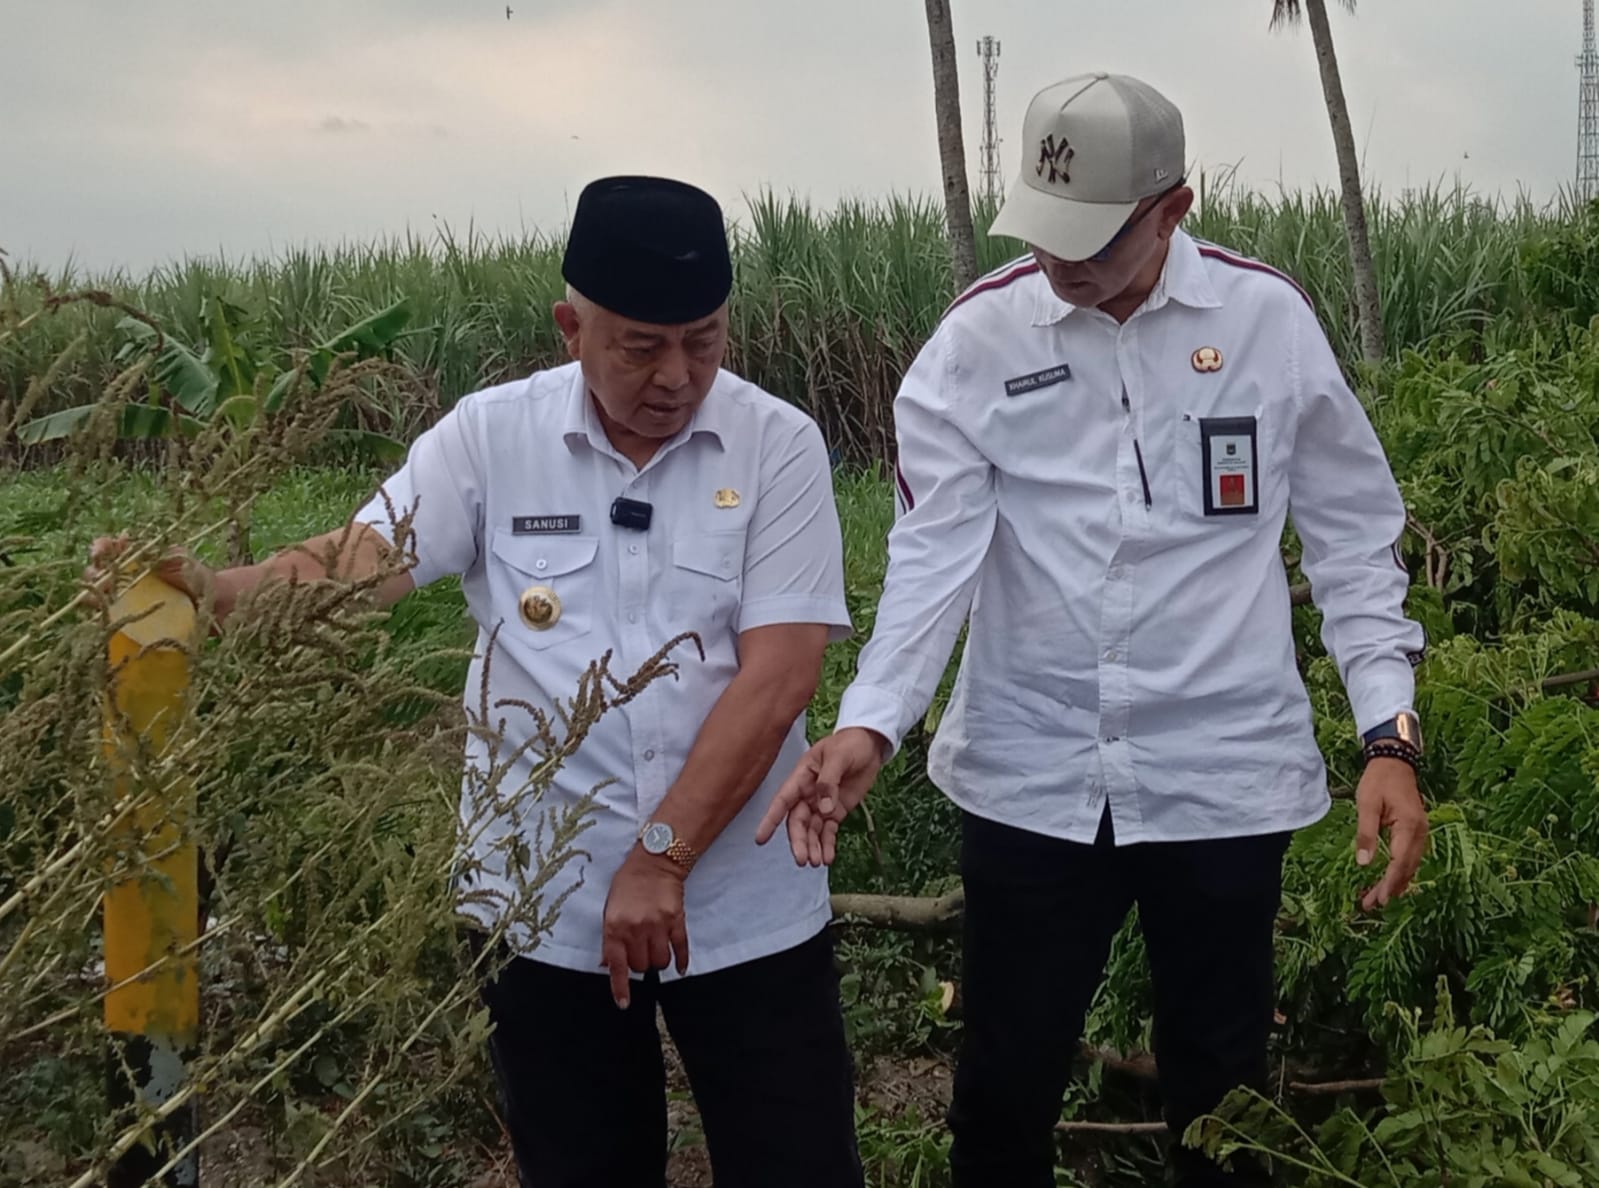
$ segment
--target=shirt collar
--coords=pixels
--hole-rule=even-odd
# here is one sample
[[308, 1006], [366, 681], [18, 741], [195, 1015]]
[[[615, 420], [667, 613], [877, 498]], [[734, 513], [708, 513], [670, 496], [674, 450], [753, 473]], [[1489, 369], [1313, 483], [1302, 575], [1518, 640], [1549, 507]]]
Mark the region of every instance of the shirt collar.
[[[1219, 308], [1221, 303], [1212, 285], [1194, 240], [1179, 228], [1172, 235], [1166, 260], [1156, 285], [1134, 316], [1158, 309], [1170, 300], [1194, 308]], [[1040, 272], [1040, 285], [1032, 324], [1040, 327], [1056, 325], [1078, 308], [1056, 296], [1046, 277]]]
[[[570, 450], [578, 441], [586, 441], [594, 450], [615, 455], [616, 450], [607, 437], [594, 402], [588, 390], [580, 364], [570, 364], [573, 374], [566, 401], [561, 433]], [[667, 442], [657, 456], [661, 456], [682, 442], [702, 434], [711, 438], [725, 451], [729, 426], [726, 419], [731, 398], [727, 391], [727, 372], [719, 371], [711, 390], [683, 431]]]

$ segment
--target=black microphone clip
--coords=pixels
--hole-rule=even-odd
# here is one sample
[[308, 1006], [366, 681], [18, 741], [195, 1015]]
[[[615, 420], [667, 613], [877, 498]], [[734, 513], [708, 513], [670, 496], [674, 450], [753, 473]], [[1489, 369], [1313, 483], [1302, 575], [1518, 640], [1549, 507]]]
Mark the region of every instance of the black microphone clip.
[[648, 531], [652, 520], [653, 508], [650, 503], [619, 497], [613, 502], [610, 512], [610, 521], [620, 527], [641, 531]]

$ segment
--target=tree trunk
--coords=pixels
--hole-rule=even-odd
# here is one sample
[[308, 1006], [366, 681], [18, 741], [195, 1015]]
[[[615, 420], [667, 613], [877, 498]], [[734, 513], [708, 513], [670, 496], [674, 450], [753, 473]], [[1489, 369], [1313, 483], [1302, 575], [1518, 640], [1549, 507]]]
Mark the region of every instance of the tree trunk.
[[1357, 153], [1328, 18], [1325, 0], [1305, 0], [1305, 10], [1311, 29], [1339, 167], [1343, 210], [1350, 253], [1363, 357], [1372, 362], [1382, 360], [1385, 350], [1380, 301], [1362, 194]]
[[936, 119], [943, 177], [944, 196], [956, 291], [962, 291], [977, 279], [975, 243], [962, 129], [957, 65], [949, 0], [924, 0], [931, 46]]

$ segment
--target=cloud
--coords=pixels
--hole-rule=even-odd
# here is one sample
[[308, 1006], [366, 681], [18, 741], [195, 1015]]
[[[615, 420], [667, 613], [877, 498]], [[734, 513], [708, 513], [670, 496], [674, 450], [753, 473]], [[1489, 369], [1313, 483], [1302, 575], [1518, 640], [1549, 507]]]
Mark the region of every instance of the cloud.
[[[504, 20], [504, 0], [277, 0], [194, 21], [191, 0], [143, 0], [137, 7], [80, 0], [0, 0], [10, 53], [0, 84], [0, 161], [27, 162], [0, 185], [0, 232], [15, 251], [52, 265], [73, 251], [87, 267], [148, 266], [191, 252], [248, 252], [308, 241], [362, 240], [442, 222], [492, 233], [560, 229], [582, 184], [610, 171], [664, 172], [699, 182], [740, 218], [745, 194], [796, 192], [824, 209], [840, 198], [939, 193], [926, 27], [919, 5], [830, 0], [776, 6], [737, 0], [588, 0], [580, 6], [518, 4], [514, 21]], [[1241, 161], [1243, 183], [1268, 190], [1336, 184], [1335, 164], [1308, 30], [1269, 34], [1264, 0], [1122, 0], [1106, 5], [1062, 5], [1056, 0], [988, 0], [954, 7], [967, 149], [975, 180], [982, 97], [974, 39], [991, 34], [1004, 42], [998, 97], [1002, 163], [1008, 180], [1026, 151], [1019, 137], [1027, 97], [1061, 74], [1100, 67], [1146, 76], [1184, 107], [1191, 156], [1202, 169]], [[1570, 177], [1575, 137], [1577, 20], [1565, 5], [1452, 0], [1450, 23], [1410, 5], [1362, 5], [1353, 17], [1336, 8], [1334, 29], [1368, 182], [1387, 193], [1459, 172], [1478, 192], [1547, 195]], [[64, 45], [72, 47], [73, 85], [59, 84]]]
[[355, 119], [349, 119], [335, 115], [330, 115], [321, 120], [316, 126], [317, 130], [324, 133], [336, 134], [357, 133], [367, 133], [372, 131], [372, 126], [367, 122]]

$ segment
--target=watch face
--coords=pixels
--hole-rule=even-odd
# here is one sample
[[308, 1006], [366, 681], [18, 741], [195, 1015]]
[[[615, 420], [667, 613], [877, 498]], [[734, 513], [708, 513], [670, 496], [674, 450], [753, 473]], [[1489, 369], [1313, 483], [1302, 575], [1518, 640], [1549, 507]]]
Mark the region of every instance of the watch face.
[[641, 840], [645, 850], [652, 854], [663, 854], [673, 842], [675, 836], [670, 826], [661, 822], [651, 822], [643, 831]]
[[1396, 724], [1399, 736], [1401, 740], [1420, 752], [1423, 746], [1419, 718], [1411, 714], [1400, 714], [1396, 720]]

